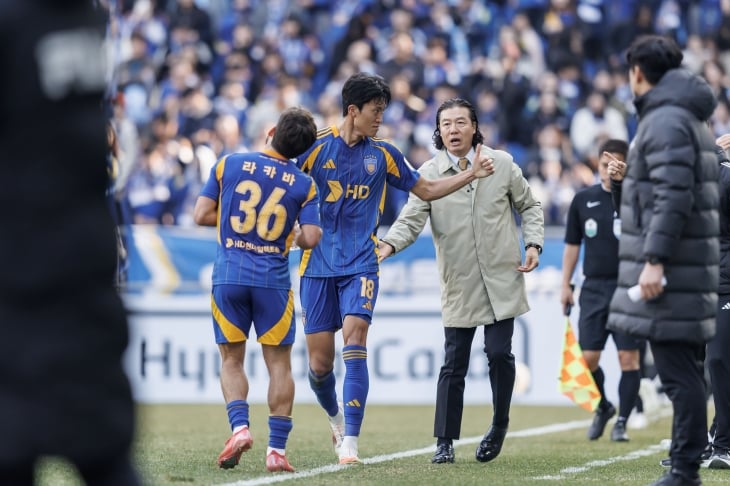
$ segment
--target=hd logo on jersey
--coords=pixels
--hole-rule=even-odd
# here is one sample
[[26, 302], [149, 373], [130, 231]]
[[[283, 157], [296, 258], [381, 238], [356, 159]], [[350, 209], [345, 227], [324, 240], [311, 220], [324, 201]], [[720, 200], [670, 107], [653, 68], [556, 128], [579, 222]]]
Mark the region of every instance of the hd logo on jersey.
[[363, 158], [364, 167], [366, 171], [369, 175], [373, 175], [376, 171], [378, 162], [376, 157], [372, 155], [368, 155]]
[[328, 180], [327, 183], [330, 191], [324, 200], [327, 202], [336, 202], [344, 195], [345, 198], [358, 199], [365, 199], [369, 197], [370, 189], [367, 185], [350, 184], [344, 189], [339, 181]]
[[335, 202], [341, 198], [343, 190], [341, 185], [339, 181], [328, 180], [327, 182], [330, 192], [327, 196], [325, 200], [327, 202]]

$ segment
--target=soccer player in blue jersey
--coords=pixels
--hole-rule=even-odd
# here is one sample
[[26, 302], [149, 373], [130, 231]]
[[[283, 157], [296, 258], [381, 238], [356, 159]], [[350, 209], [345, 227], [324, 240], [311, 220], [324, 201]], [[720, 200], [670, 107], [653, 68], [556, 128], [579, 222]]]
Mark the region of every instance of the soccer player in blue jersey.
[[212, 309], [214, 330], [222, 361], [220, 379], [232, 433], [218, 459], [220, 468], [231, 468], [238, 464], [241, 454], [252, 446], [253, 440], [249, 431], [248, 381], [243, 368], [246, 346], [252, 322], [270, 375], [268, 395], [270, 433], [266, 462], [268, 471], [295, 471], [285, 456], [285, 447], [292, 424], [291, 416], [294, 394], [294, 383], [291, 372], [291, 350], [295, 335], [294, 305], [287, 255], [293, 243], [304, 249], [311, 249], [319, 243], [321, 236], [318, 189], [312, 179], [301, 171], [289, 160], [310, 146], [316, 139], [316, 126], [311, 113], [300, 108], [290, 108], [284, 111], [269, 135], [271, 142], [263, 152], [234, 154], [223, 157], [214, 165], [195, 205], [194, 216], [197, 225], [217, 226], [219, 244], [213, 271]]
[[[414, 193], [424, 200], [431, 201], [449, 194], [479, 178], [491, 175], [494, 170], [492, 159], [482, 153], [479, 145], [473, 168], [453, 176], [436, 180], [423, 179], [407, 162], [401, 152], [391, 143], [375, 137], [391, 98], [390, 88], [380, 76], [356, 72], [345, 83], [342, 90], [343, 121], [338, 125], [319, 130], [316, 142], [297, 159], [298, 165], [316, 181], [322, 195], [321, 213], [323, 233], [321, 245], [303, 252], [300, 267], [301, 282], [300, 295], [309, 360], [309, 381], [318, 401], [328, 415], [333, 434], [333, 441], [340, 464], [359, 464], [358, 442], [369, 386], [366, 340], [378, 292], [379, 274], [377, 229], [383, 210], [387, 184]], [[342, 404], [338, 403], [334, 372], [335, 345], [334, 334], [342, 328], [344, 346], [342, 351], [345, 367]]]

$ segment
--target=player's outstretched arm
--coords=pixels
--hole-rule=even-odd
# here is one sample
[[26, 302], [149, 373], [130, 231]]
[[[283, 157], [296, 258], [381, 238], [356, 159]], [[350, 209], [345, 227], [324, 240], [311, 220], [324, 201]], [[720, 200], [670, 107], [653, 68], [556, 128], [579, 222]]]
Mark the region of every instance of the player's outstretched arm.
[[217, 222], [217, 214], [218, 202], [205, 196], [199, 196], [194, 207], [193, 216], [195, 223], [202, 226], [216, 226]]
[[421, 177], [411, 190], [415, 194], [421, 199], [425, 201], [432, 201], [443, 197], [455, 191], [477, 179], [487, 177], [495, 172], [494, 161], [490, 156], [481, 153], [481, 143], [476, 147], [476, 155], [473, 161], [471, 170], [460, 172], [453, 176], [445, 178], [433, 180]]
[[320, 226], [309, 224], [298, 225], [298, 223], [295, 228], [295, 236], [294, 241], [297, 246], [302, 249], [310, 249], [315, 247], [320, 242], [322, 235], [322, 230]]

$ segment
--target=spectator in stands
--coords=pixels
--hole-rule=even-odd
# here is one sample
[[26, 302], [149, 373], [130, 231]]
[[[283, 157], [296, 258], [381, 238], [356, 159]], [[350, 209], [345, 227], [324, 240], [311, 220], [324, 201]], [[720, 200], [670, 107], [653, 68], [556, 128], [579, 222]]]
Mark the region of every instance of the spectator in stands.
[[[430, 125], [439, 103], [433, 95], [448, 83], [461, 96], [476, 100], [486, 85], [493, 91], [497, 103], [495, 113], [500, 116], [500, 131], [479, 115], [485, 135], [495, 139], [492, 146], [506, 148], [513, 154], [536, 148], [536, 131], [522, 124], [535, 107], [545, 86], [559, 77], [555, 93], [557, 105], [570, 123], [576, 111], [585, 106], [590, 86], [602, 90], [590, 81], [603, 82], [603, 69], [609, 70], [614, 81], [608, 104], [619, 109], [625, 118], [629, 137], [633, 136], [636, 123], [621, 53], [637, 34], [653, 32], [657, 2], [603, 2], [600, 6], [591, 1], [537, 0], [514, 2], [433, 2], [426, 0], [396, 1], [397, 7], [373, 0], [340, 2], [292, 0], [213, 2], [167, 0], [150, 3], [145, 1], [124, 2], [110, 26], [110, 50], [116, 63], [129, 62], [132, 42], [136, 52], [141, 52], [142, 36], [146, 42], [154, 86], [125, 82], [132, 66], [120, 67], [115, 82], [126, 97], [125, 111], [142, 134], [147, 131], [155, 116], [164, 110], [170, 118], [178, 116], [169, 105], [189, 87], [200, 85], [211, 100], [225, 95], [225, 80], [240, 82], [249, 107], [279, 96], [279, 75], [289, 70], [297, 73], [297, 101], [302, 105], [314, 110], [323, 91], [338, 97], [344, 80], [355, 72], [380, 72], [376, 66], [392, 60], [391, 37], [410, 36], [409, 61], [404, 68], [395, 64], [386, 77], [404, 73], [411, 78], [412, 93], [427, 102], [425, 130], [421, 115], [409, 114], [408, 121], [417, 125], [412, 139], [430, 151]], [[704, 0], [684, 7], [689, 18], [680, 29], [696, 56], [730, 69], [730, 54], [722, 47], [723, 31], [718, 27], [730, 17], [730, 0]], [[526, 77], [528, 102], [514, 95], [515, 84], [503, 82], [504, 56], [512, 57], [514, 76]], [[257, 134], [244, 133], [242, 144], [262, 147], [266, 134], [240, 117], [238, 123]], [[605, 61], [594, 58], [590, 67], [584, 61], [592, 55], [581, 46], [588, 37], [594, 46], [602, 43]], [[562, 168], [569, 185], [582, 186], [580, 179], [570, 183], [576, 166]], [[600, 17], [603, 30], [597, 38], [594, 29]], [[718, 93], [730, 83], [722, 77]], [[718, 43], [719, 51], [712, 48], [712, 39]], [[437, 84], [446, 71], [445, 82]]]
[[424, 83], [424, 62], [415, 54], [413, 37], [407, 32], [395, 32], [390, 40], [390, 44], [392, 52], [392, 58], [381, 64], [378, 74], [382, 76], [390, 83], [396, 74], [405, 75], [408, 80], [414, 93], [419, 94]]
[[583, 160], [588, 160], [595, 146], [599, 146], [604, 139], [611, 139], [628, 140], [628, 134], [625, 120], [621, 113], [607, 103], [606, 93], [594, 90], [588, 96], [585, 107], [580, 108], [572, 117], [570, 129], [570, 140], [579, 158]]

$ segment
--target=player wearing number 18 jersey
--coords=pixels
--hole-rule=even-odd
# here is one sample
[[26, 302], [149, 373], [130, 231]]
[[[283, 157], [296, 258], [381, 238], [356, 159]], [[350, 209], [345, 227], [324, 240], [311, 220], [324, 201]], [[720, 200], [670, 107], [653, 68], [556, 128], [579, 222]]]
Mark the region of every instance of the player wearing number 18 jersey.
[[[316, 181], [321, 193], [322, 243], [316, 248], [303, 252], [300, 268], [301, 280], [300, 295], [310, 368], [309, 375], [310, 386], [329, 417], [335, 448], [340, 464], [358, 463], [358, 440], [369, 387], [366, 340], [378, 291], [378, 241], [376, 233], [384, 207], [386, 184], [414, 193], [425, 200], [434, 200], [453, 192], [479, 177], [490, 176], [494, 169], [489, 157], [479, 157], [473, 169], [448, 178], [429, 180], [423, 178], [407, 164], [401, 152], [390, 143], [374, 138], [382, 121], [383, 113], [391, 98], [390, 88], [381, 77], [357, 72], [346, 81], [342, 90], [343, 119], [340, 125], [320, 130], [318, 139], [311, 148], [297, 158], [298, 165]], [[334, 334], [341, 329], [344, 343], [342, 354], [345, 364], [342, 411], [338, 403], [335, 378], [333, 373], [335, 352]]]
[[231, 468], [238, 464], [241, 454], [252, 446], [253, 441], [249, 432], [248, 383], [243, 367], [246, 341], [253, 323], [270, 376], [269, 390], [270, 432], [266, 466], [269, 471], [294, 471], [285, 455], [285, 445], [292, 426], [291, 416], [295, 385], [291, 373], [291, 350], [295, 334], [293, 297], [288, 262], [289, 249], [293, 242], [305, 250], [314, 247], [321, 238], [318, 189], [315, 183], [289, 160], [312, 144], [316, 136], [316, 127], [311, 113], [296, 107], [284, 111], [271, 133], [272, 143], [262, 152], [229, 154], [215, 164], [195, 206], [194, 218], [198, 224], [217, 226], [219, 243], [213, 272], [212, 309], [214, 330], [222, 360], [221, 385], [233, 434], [218, 458], [219, 467]]
[[313, 177], [322, 190], [322, 205], [321, 212], [324, 229], [321, 245], [303, 253], [300, 274], [309, 277], [324, 277], [343, 276], [364, 273], [377, 273], [378, 268], [376, 231], [384, 208], [386, 183], [408, 192], [420, 176], [407, 164], [403, 155], [395, 146], [381, 139], [365, 138], [354, 146], [348, 146], [335, 125], [319, 131], [317, 140], [310, 150], [299, 158], [302, 169]]

